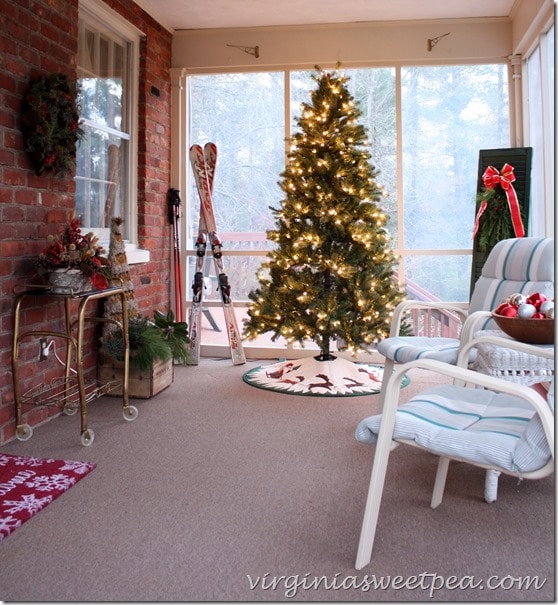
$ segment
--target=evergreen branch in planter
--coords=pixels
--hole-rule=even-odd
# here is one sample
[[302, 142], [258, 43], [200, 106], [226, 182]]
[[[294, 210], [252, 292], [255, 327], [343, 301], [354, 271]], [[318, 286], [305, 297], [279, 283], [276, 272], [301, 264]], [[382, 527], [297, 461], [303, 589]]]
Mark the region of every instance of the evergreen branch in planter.
[[189, 346], [190, 341], [188, 333], [188, 326], [186, 322], [176, 322], [174, 314], [171, 309], [166, 315], [161, 312], [156, 310], [154, 313], [154, 323], [162, 332], [165, 340], [170, 348], [173, 359], [179, 363], [187, 364], [189, 360]]
[[[155, 310], [153, 322], [144, 316], [134, 316], [129, 318], [128, 329], [130, 357], [130, 368], [142, 371], [146, 371], [150, 369], [155, 361], [166, 362], [172, 359], [186, 364], [189, 355], [188, 346], [189, 341], [187, 325], [185, 322], [175, 322], [172, 310], [167, 315]], [[123, 361], [124, 351], [124, 344], [120, 330], [115, 330], [107, 337], [102, 337], [102, 352], [119, 361]]]

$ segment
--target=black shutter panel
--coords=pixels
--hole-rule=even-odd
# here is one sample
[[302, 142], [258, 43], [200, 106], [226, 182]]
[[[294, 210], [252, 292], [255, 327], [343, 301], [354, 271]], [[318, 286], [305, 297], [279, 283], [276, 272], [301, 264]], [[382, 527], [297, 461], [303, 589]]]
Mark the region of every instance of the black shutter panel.
[[[480, 150], [479, 157], [477, 187], [477, 194], [481, 193], [484, 187], [482, 176], [489, 165], [500, 171], [506, 163], [510, 164], [514, 169], [515, 180], [513, 186], [516, 192], [526, 235], [528, 231], [530, 187], [531, 177], [532, 147], [523, 147], [519, 148], [512, 148]], [[477, 237], [473, 243], [471, 279], [470, 291], [471, 295], [475, 284], [481, 273], [482, 268], [490, 251], [481, 252], [478, 248]]]

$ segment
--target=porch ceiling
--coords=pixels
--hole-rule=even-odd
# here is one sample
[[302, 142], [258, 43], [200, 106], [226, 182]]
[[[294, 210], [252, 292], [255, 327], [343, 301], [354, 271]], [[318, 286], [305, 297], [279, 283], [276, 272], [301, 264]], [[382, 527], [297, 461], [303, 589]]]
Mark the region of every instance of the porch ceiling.
[[170, 31], [195, 29], [255, 27], [268, 26], [387, 21], [503, 17], [509, 17], [516, 0], [319, 0], [205, 0], [201, 1], [187, 0], [135, 0], [135, 2]]

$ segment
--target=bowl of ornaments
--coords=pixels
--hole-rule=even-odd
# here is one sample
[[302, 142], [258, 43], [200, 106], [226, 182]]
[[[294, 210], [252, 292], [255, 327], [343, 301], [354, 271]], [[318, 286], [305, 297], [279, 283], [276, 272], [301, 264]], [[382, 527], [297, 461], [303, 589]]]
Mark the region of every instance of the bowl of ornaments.
[[513, 338], [524, 343], [535, 344], [554, 344], [554, 301], [549, 299], [543, 293], [535, 293], [528, 295], [518, 293], [512, 295], [492, 312], [492, 317], [500, 329]]

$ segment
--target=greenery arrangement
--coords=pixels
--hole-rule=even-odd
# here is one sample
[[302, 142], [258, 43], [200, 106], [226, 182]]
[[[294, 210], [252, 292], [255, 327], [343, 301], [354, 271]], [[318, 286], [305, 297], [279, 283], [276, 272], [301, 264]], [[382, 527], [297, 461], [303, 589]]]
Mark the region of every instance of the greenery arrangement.
[[73, 217], [61, 234], [48, 235], [48, 245], [39, 255], [35, 262], [37, 273], [42, 277], [58, 269], [63, 269], [67, 270], [76, 269], [82, 272], [85, 276], [90, 277], [94, 288], [100, 290], [108, 288], [111, 276], [104, 248], [98, 244], [98, 239], [92, 232], [82, 235], [77, 218]]
[[312, 340], [320, 347], [320, 359], [330, 359], [330, 341], [335, 340], [339, 350], [348, 350], [354, 354], [360, 349], [365, 349], [389, 333], [392, 311], [404, 296], [392, 276], [396, 260], [391, 248], [389, 235], [386, 229], [387, 215], [378, 204], [385, 191], [376, 181], [377, 171], [370, 161], [365, 128], [357, 121], [361, 113], [346, 85], [346, 79], [339, 71], [325, 72], [317, 68], [314, 77], [318, 87], [311, 93], [311, 104], [303, 103], [296, 133], [292, 138], [288, 162], [280, 184], [285, 196], [280, 208], [271, 208], [276, 218], [276, 229], [267, 231], [267, 237], [276, 244], [258, 275], [259, 287], [248, 295], [252, 301], [245, 324], [245, 336], [249, 339], [268, 331], [273, 333], [272, 340], [283, 336], [288, 342]]
[[476, 197], [476, 213], [475, 228], [473, 236], [476, 240], [479, 251], [483, 253], [489, 252], [499, 240], [523, 236], [523, 218], [512, 183], [515, 179], [512, 166], [506, 164], [502, 170], [502, 174], [490, 165], [483, 175], [483, 190]]
[[479, 222], [479, 227], [476, 235], [478, 244], [479, 251], [484, 253], [490, 251], [500, 240], [514, 237], [514, 231], [505, 193], [501, 187], [495, 187], [487, 189], [477, 196], [477, 213], [482, 204], [486, 204], [485, 208], [482, 214], [482, 218]]
[[66, 75], [61, 73], [54, 73], [40, 78], [31, 84], [24, 100], [22, 111], [22, 131], [26, 150], [34, 165], [37, 176], [48, 172], [61, 177], [71, 172], [75, 166], [76, 145], [83, 137], [83, 131], [80, 126], [80, 118], [77, 100], [77, 84]]
[[[172, 310], [165, 314], [155, 310], [153, 322], [144, 316], [136, 315], [129, 318], [128, 326], [130, 355], [130, 367], [135, 369], [144, 371], [150, 369], [154, 361], [166, 362], [172, 359], [180, 363], [187, 363], [189, 356], [188, 345], [190, 341], [188, 335], [188, 328], [186, 322], [176, 322]], [[121, 332], [118, 330], [111, 333], [109, 338], [103, 339], [103, 352], [119, 361], [123, 361], [124, 345]]]

